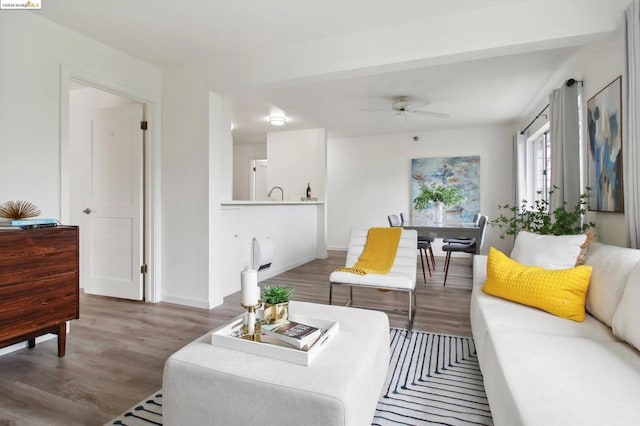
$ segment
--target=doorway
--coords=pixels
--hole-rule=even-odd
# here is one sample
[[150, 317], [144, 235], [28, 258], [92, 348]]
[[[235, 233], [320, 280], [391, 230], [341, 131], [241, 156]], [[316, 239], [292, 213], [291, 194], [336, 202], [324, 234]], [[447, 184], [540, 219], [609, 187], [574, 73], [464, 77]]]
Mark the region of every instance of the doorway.
[[143, 262], [145, 258], [144, 245], [144, 133], [143, 126], [145, 105], [139, 101], [80, 83], [70, 81], [69, 88], [69, 222], [80, 227], [80, 284], [86, 293], [136, 300], [145, 300]]
[[250, 197], [251, 201], [264, 201], [268, 200], [267, 193], [267, 159], [253, 159], [250, 167], [251, 173], [250, 179], [251, 187]]

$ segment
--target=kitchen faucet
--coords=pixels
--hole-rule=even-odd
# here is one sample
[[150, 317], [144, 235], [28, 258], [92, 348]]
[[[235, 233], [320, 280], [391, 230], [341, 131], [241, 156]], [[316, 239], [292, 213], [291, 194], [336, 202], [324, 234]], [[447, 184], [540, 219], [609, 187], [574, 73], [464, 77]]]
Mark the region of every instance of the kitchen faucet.
[[272, 193], [275, 189], [279, 189], [281, 192], [281, 201], [284, 201], [284, 195], [283, 190], [282, 188], [278, 186], [275, 186], [268, 192], [267, 196], [270, 198], [272, 194]]

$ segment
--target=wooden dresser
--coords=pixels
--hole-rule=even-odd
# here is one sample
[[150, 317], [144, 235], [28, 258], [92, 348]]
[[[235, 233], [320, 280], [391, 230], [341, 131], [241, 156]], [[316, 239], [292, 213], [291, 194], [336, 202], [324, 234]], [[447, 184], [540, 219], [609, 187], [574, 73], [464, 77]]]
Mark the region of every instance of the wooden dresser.
[[78, 228], [73, 226], [28, 229], [0, 229], [0, 347], [28, 340], [30, 349], [35, 347], [35, 337], [48, 333], [58, 334], [58, 356], [64, 356], [66, 341], [66, 321], [79, 318], [79, 247]]

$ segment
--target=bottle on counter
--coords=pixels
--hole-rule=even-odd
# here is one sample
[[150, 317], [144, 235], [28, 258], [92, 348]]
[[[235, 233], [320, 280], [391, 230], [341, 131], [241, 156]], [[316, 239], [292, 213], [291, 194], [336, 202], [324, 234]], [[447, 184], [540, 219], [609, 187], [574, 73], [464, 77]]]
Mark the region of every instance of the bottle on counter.
[[311, 198], [311, 191], [310, 184], [309, 182], [306, 190], [306, 198], [309, 199]]

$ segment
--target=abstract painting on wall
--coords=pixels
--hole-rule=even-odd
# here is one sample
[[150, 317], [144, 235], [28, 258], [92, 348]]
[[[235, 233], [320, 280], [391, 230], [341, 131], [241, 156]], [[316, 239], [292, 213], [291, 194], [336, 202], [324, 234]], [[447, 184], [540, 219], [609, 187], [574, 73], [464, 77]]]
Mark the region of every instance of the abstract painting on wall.
[[[466, 199], [459, 205], [447, 207], [445, 213], [445, 221], [471, 221], [475, 213], [480, 212], [480, 156], [466, 156], [464, 157], [452, 157], [412, 159], [411, 194], [411, 201], [418, 197], [420, 184], [430, 185], [435, 183], [458, 186], [462, 191]], [[412, 202], [412, 219], [431, 219], [430, 209], [419, 211], [415, 210]]]
[[624, 212], [623, 183], [622, 144], [622, 114], [621, 91], [621, 77], [619, 77], [587, 101], [588, 146], [589, 150], [588, 173], [588, 185], [592, 190], [588, 209], [596, 211]]

